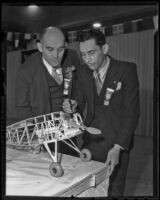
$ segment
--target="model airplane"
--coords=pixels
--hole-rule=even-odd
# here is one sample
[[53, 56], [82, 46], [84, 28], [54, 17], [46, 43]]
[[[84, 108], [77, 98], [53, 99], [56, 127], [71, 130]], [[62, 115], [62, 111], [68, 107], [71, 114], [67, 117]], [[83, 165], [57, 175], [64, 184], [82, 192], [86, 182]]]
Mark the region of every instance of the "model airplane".
[[[68, 113], [60, 112], [51, 113], [35, 117], [29, 118], [6, 127], [7, 137], [6, 135], [7, 141], [7, 146], [13, 146], [17, 148], [25, 148], [29, 149], [33, 153], [39, 153], [44, 145], [51, 158], [54, 161], [49, 165], [49, 170], [52, 176], [58, 177], [63, 175], [63, 169], [61, 165], [58, 161], [58, 141], [62, 141], [79, 153], [80, 157], [83, 161], [87, 161], [91, 160], [91, 154], [89, 150], [85, 149], [79, 150], [75, 143], [71, 139], [71, 138], [83, 133], [85, 129], [92, 134], [99, 134], [102, 132], [97, 129], [92, 127], [88, 127], [84, 126], [83, 122], [79, 113], [72, 114]], [[48, 145], [49, 143], [53, 143], [55, 146], [55, 150], [54, 155], [51, 151]]]

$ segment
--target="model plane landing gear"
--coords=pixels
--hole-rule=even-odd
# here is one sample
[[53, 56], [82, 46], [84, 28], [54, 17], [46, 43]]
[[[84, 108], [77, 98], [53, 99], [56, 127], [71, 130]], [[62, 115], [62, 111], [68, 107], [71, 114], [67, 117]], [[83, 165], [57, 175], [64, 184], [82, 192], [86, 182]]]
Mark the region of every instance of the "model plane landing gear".
[[[76, 145], [72, 139], [72, 138], [77, 136], [81, 134], [86, 130], [91, 134], [95, 134], [97, 135], [101, 133], [101, 131], [93, 127], [86, 127], [83, 123], [82, 119], [79, 113], [66, 113], [61, 111], [59, 112], [54, 112], [43, 115], [38, 116], [29, 118], [26, 119], [6, 127], [7, 134], [7, 145], [9, 145], [23, 150], [24, 149], [34, 154], [38, 154], [38, 153], [47, 151], [52, 160], [49, 169], [51, 175], [55, 177], [59, 177], [63, 175], [64, 171], [60, 164], [62, 159], [62, 155], [58, 151], [58, 141], [62, 141], [74, 150], [80, 155], [81, 160], [85, 162], [90, 161], [92, 156], [90, 151], [88, 149], [84, 149], [80, 150]], [[51, 151], [50, 146], [51, 142], [54, 146], [54, 152]]]
[[82, 149], [80, 155], [81, 160], [86, 162], [91, 160], [91, 156], [92, 158], [91, 152], [87, 149]]
[[55, 177], [61, 177], [62, 176], [64, 172], [62, 166], [58, 163], [56, 163], [52, 162], [49, 167], [50, 174]]

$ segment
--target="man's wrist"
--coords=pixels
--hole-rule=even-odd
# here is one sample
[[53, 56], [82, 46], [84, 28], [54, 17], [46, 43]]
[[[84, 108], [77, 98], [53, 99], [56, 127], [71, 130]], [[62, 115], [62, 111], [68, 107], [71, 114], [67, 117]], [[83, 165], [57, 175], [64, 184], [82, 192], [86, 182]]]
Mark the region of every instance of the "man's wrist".
[[113, 148], [118, 151], [125, 149], [124, 148], [117, 144], [116, 145], [115, 143]]

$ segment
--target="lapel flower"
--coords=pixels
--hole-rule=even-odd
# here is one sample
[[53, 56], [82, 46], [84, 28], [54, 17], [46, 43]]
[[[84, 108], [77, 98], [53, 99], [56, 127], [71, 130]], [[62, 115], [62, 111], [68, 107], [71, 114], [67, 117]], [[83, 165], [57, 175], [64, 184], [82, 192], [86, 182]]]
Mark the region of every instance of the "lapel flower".
[[123, 83], [114, 81], [115, 85], [117, 83], [115, 91], [116, 90], [117, 91], [121, 89], [122, 84]]
[[109, 102], [111, 98], [115, 91], [117, 91], [121, 89], [122, 84], [123, 83], [114, 81], [110, 88], [107, 88], [106, 91], [104, 103], [104, 105], [108, 106], [109, 104]]
[[76, 70], [76, 67], [73, 65], [70, 66], [65, 68], [64, 75], [64, 77], [68, 79], [72, 79], [72, 72]]

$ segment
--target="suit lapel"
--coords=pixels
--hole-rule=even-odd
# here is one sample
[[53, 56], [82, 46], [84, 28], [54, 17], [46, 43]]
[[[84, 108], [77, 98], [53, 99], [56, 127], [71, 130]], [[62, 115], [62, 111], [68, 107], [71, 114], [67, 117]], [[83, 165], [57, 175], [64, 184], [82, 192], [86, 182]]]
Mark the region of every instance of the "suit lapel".
[[86, 82], [85, 87], [86, 85], [86, 90], [89, 102], [88, 104], [90, 104], [87, 106], [90, 106], [91, 111], [94, 112], [94, 82], [92, 69], [91, 71], [88, 67], [89, 66], [83, 66], [86, 67], [86, 76], [85, 80]]
[[37, 83], [38, 93], [40, 97], [39, 100], [39, 104], [41, 104], [41, 106], [40, 106], [44, 113], [44, 109], [45, 110], [49, 112], [51, 111], [50, 96], [49, 88], [48, 83], [46, 76], [46, 69], [43, 63], [41, 55], [39, 61], [39, 62], [37, 66], [38, 68], [36, 72], [36, 78], [35, 78]]
[[[115, 62], [114, 59], [112, 59], [109, 55], [110, 61], [110, 62], [108, 70], [103, 84], [101, 92], [99, 96], [99, 99], [100, 97], [103, 101], [106, 92], [106, 88], [113, 88], [114, 80], [116, 80], [117, 74], [117, 67]], [[89, 66], [83, 66], [86, 67], [86, 73], [84, 73], [87, 77], [83, 80], [86, 81], [86, 85], [85, 83], [88, 98], [89, 102], [89, 105], [92, 112], [94, 112], [94, 105], [95, 101], [94, 97], [95, 95], [94, 93], [96, 92], [94, 88], [94, 83], [93, 72], [87, 67]]]
[[117, 67], [116, 67], [114, 59], [112, 59], [109, 55], [110, 61], [110, 62], [106, 76], [104, 81], [100, 95], [100, 98], [104, 98], [104, 96], [106, 92], [106, 88], [114, 88], [114, 82], [117, 78], [116, 79], [117, 75]]

